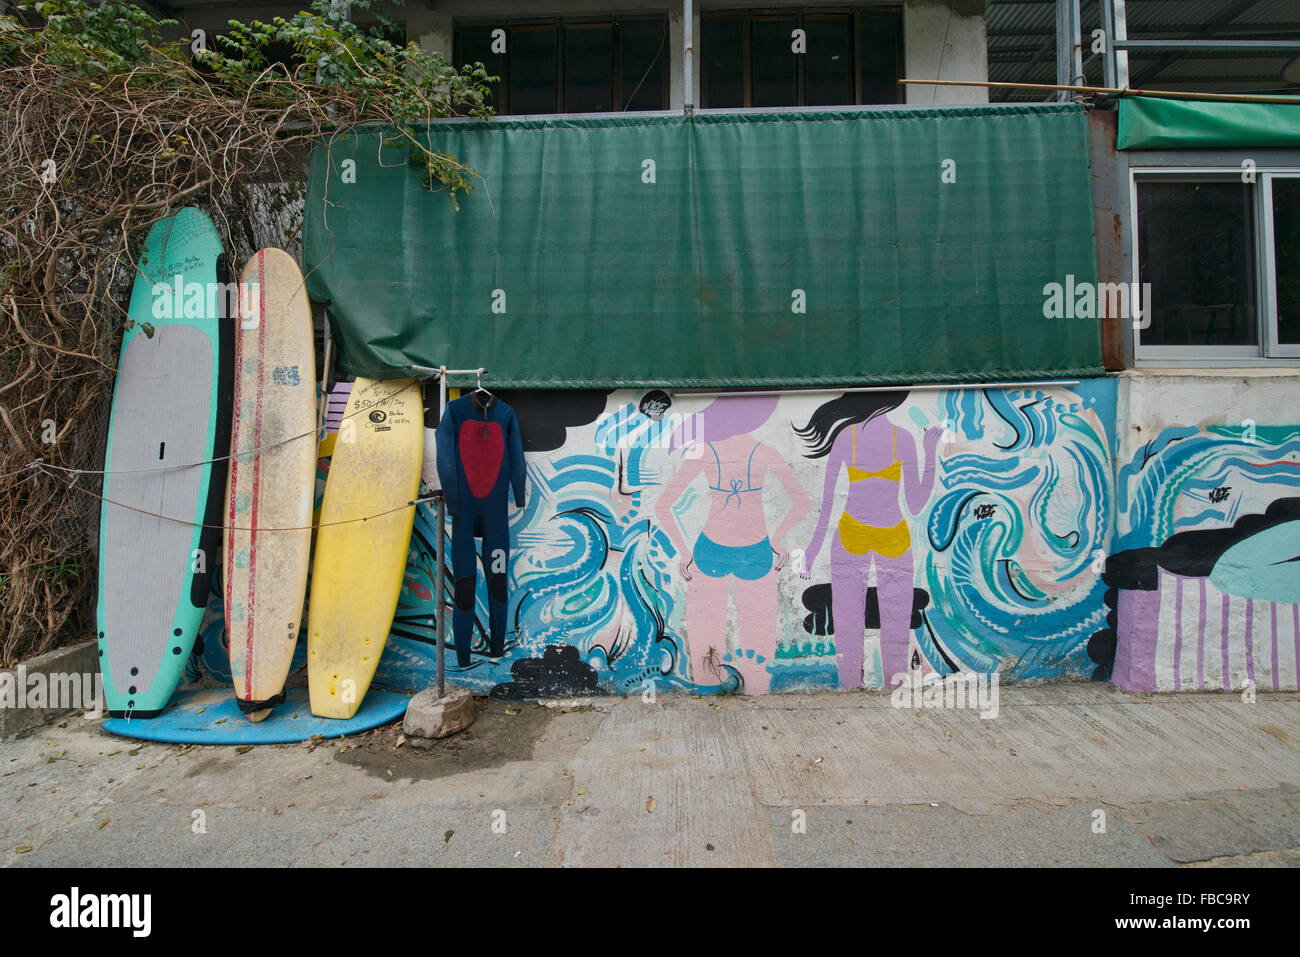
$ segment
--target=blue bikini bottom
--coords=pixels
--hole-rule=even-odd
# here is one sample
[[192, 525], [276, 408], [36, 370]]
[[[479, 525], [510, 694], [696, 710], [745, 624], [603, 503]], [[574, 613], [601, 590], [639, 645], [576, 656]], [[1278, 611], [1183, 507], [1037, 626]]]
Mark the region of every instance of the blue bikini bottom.
[[720, 546], [701, 532], [692, 551], [694, 562], [701, 572], [708, 577], [719, 578], [731, 575], [743, 580], [756, 580], [762, 578], [771, 571], [774, 557], [768, 537], [754, 544], [746, 546]]

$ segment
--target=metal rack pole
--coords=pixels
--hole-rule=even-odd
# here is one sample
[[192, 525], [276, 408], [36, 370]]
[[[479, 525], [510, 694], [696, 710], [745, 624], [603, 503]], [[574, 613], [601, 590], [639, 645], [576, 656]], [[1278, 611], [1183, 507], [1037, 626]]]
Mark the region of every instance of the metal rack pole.
[[[445, 661], [446, 611], [444, 591], [445, 579], [446, 500], [444, 492], [440, 490], [435, 494], [436, 510], [436, 531], [435, 538], [436, 548], [435, 594], [437, 604], [435, 618], [436, 675], [437, 694], [439, 698], [445, 697]], [[407, 364], [408, 370], [436, 375], [439, 382], [439, 423], [445, 411], [447, 398], [446, 376], [450, 374], [470, 375], [475, 374], [480, 376], [488, 370], [482, 368], [463, 370], [448, 370], [444, 365], [436, 368]]]
[[436, 560], [435, 593], [437, 597], [436, 622], [436, 681], [438, 697], [445, 697], [445, 602], [444, 598], [445, 568], [444, 562], [445, 550], [445, 497], [440, 490], [436, 497]]
[[[437, 606], [436, 618], [437, 650], [436, 674], [437, 690], [439, 698], [445, 697], [445, 643], [446, 631], [444, 582], [445, 568], [445, 530], [446, 512], [445, 491], [441, 489], [437, 501], [436, 555], [437, 559], [436, 582]], [[447, 391], [446, 382], [446, 366], [441, 366], [438, 371], [439, 397], [439, 426], [445, 411]]]

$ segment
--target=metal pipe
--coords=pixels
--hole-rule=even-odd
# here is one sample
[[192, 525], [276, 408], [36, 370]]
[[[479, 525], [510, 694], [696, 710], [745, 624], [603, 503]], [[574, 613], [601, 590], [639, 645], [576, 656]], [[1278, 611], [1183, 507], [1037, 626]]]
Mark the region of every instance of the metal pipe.
[[405, 367], [408, 370], [442, 376], [453, 375], [484, 375], [488, 374], [487, 368], [483, 367], [468, 369], [448, 369], [444, 366], [436, 367], [426, 367], [408, 363]]
[[1129, 55], [1122, 45], [1127, 39], [1127, 23], [1126, 0], [1111, 0], [1112, 8], [1112, 21], [1113, 35], [1106, 37], [1107, 41], [1113, 51], [1115, 66], [1114, 87], [1127, 88], [1130, 84]]
[[323, 345], [322, 368], [319, 390], [317, 423], [318, 441], [323, 435], [327, 418], [329, 394], [328, 387], [330, 365], [332, 358], [332, 340], [328, 318], [325, 317], [323, 329]]
[[1070, 15], [1072, 24], [1071, 43], [1071, 58], [1072, 74], [1068, 80], [1071, 84], [1087, 82], [1084, 73], [1082, 31], [1081, 6], [1080, 0], [1070, 0]]
[[446, 629], [444, 588], [445, 584], [445, 497], [440, 491], [436, 499], [436, 559], [435, 592], [437, 604], [436, 613], [436, 683], [438, 698], [445, 697], [445, 642]]
[[694, 112], [693, 95], [693, 21], [694, 17], [692, 0], [683, 0], [683, 113], [688, 116]]
[[[437, 563], [435, 582], [437, 594], [436, 624], [437, 678], [438, 698], [445, 696], [445, 661], [446, 629], [444, 584], [446, 507], [445, 502], [445, 491], [440, 491], [437, 503], [436, 555]], [[446, 366], [438, 369], [439, 397], [439, 422], [440, 426], [447, 402]]]
[[[1057, 85], [1063, 87], [1073, 84], [1082, 71], [1080, 40], [1080, 21], [1079, 0], [1056, 0], [1056, 63]], [[1068, 99], [1069, 93], [1063, 89], [1056, 94], [1057, 101], [1064, 102]]]
[[1172, 50], [1176, 51], [1219, 50], [1236, 50], [1281, 51], [1300, 50], [1300, 39], [1272, 40], [1242, 39], [1142, 39], [1128, 40], [1114, 40], [1114, 45], [1117, 50]]
[[1105, 45], [1103, 59], [1104, 63], [1103, 84], [1108, 87], [1117, 87], [1116, 76], [1115, 47], [1112, 40], [1114, 29], [1114, 9], [1112, 0], [1100, 0], [1100, 26], [1103, 33], [1102, 40]]

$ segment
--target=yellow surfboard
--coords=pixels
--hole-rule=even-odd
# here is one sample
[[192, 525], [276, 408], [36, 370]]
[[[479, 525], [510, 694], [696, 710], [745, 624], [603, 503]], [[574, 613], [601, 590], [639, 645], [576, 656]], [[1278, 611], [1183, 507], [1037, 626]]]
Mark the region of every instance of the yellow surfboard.
[[406, 504], [417, 497], [422, 460], [423, 412], [419, 383], [409, 379], [380, 381], [358, 377], [344, 412], [328, 473], [313, 564], [308, 615], [308, 672], [311, 709], [315, 716], [346, 719], [355, 715], [373, 678], [389, 632], [403, 581], [415, 510]]
[[236, 328], [234, 406], [227, 488], [227, 518], [224, 539], [226, 621], [233, 686], [241, 711], [252, 721], [264, 720], [283, 691], [297, 642], [307, 584], [316, 468], [315, 362], [311, 311], [303, 278], [294, 259], [282, 250], [270, 248], [259, 251], [245, 269], [241, 281], [241, 307]]

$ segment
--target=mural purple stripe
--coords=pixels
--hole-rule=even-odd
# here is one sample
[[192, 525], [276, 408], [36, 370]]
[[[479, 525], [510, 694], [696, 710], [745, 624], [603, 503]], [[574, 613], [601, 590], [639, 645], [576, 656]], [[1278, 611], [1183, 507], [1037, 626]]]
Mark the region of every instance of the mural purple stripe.
[[1271, 604], [1271, 654], [1272, 676], [1272, 687], [1274, 691], [1280, 690], [1279, 683], [1278, 630], [1277, 602]]
[[[1208, 609], [1206, 583], [1205, 578], [1198, 578], [1198, 603], [1197, 624], [1198, 646], [1198, 675], [1199, 689], [1203, 689], [1204, 685], [1203, 670], [1204, 648]], [[1223, 640], [1226, 641], [1226, 634]]]
[[[1232, 640], [1232, 597], [1228, 595], [1219, 595], [1219, 602], [1220, 617], [1219, 622], [1219, 640], [1223, 647], [1223, 680], [1228, 681], [1228, 645]], [[1205, 627], [1209, 627], [1208, 621]]]
[[[1245, 644], [1247, 677], [1250, 682], [1252, 687], [1255, 686], [1255, 679], [1253, 655], [1254, 628], [1252, 615], [1252, 611], [1248, 605], [1247, 630], [1247, 634]], [[1229, 683], [1225, 676], [1225, 685]]]
[[[1227, 647], [1230, 639], [1230, 618], [1231, 600], [1228, 594], [1220, 594], [1221, 613], [1219, 625], [1219, 634], [1224, 656], [1224, 674], [1226, 677], [1227, 669], [1226, 663]], [[1205, 690], [1204, 680], [1202, 676], [1201, 690]]]
[[1156, 641], [1134, 640], [1133, 636], [1157, 635], [1160, 621], [1161, 593], [1159, 588], [1155, 590], [1126, 591], [1120, 592], [1117, 624], [1122, 647], [1117, 650], [1117, 660], [1114, 681], [1118, 686], [1136, 691], [1156, 691], [1158, 685], [1156, 673]]
[[[1244, 630], [1244, 643], [1248, 650], [1252, 637], [1253, 600], [1248, 598], [1247, 600]], [[1225, 640], [1223, 647], [1223, 684], [1224, 690], [1231, 690], [1231, 680], [1229, 672], [1229, 651], [1228, 644]]]
[[[1162, 598], [1161, 591], [1144, 591], [1136, 593], [1137, 607], [1143, 610], [1143, 620], [1149, 622], [1150, 631], [1146, 632], [1158, 637]], [[1139, 687], [1153, 691], [1157, 690], [1158, 682], [1155, 663], [1156, 659], [1156, 640], [1149, 642], [1143, 642], [1139, 650], [1142, 664], [1137, 676], [1141, 683]]]
[[1173, 661], [1173, 669], [1174, 691], [1181, 691], [1181, 662], [1182, 630], [1182, 604], [1183, 580], [1182, 576], [1173, 576], [1175, 581], [1175, 619]]
[[1131, 630], [1130, 619], [1139, 613], [1140, 607], [1133, 592], [1120, 592], [1116, 597], [1115, 614], [1116, 650], [1111, 676], [1112, 682], [1117, 686], [1123, 688], [1131, 687], [1132, 662], [1131, 643], [1126, 639]]
[[[1229, 667], [1229, 655], [1227, 651], [1232, 640], [1231, 625], [1229, 618], [1229, 612], [1232, 606], [1232, 598], [1225, 593], [1220, 603], [1222, 611], [1222, 621], [1219, 625], [1223, 638], [1223, 687], [1231, 689], [1231, 680], [1227, 671]], [[1245, 627], [1245, 646], [1247, 646], [1247, 668], [1252, 657], [1248, 650], [1251, 646], [1251, 623], [1248, 618]]]
[[1293, 676], [1293, 683], [1300, 689], [1300, 604], [1293, 604], [1292, 608], [1295, 663], [1295, 673]]

